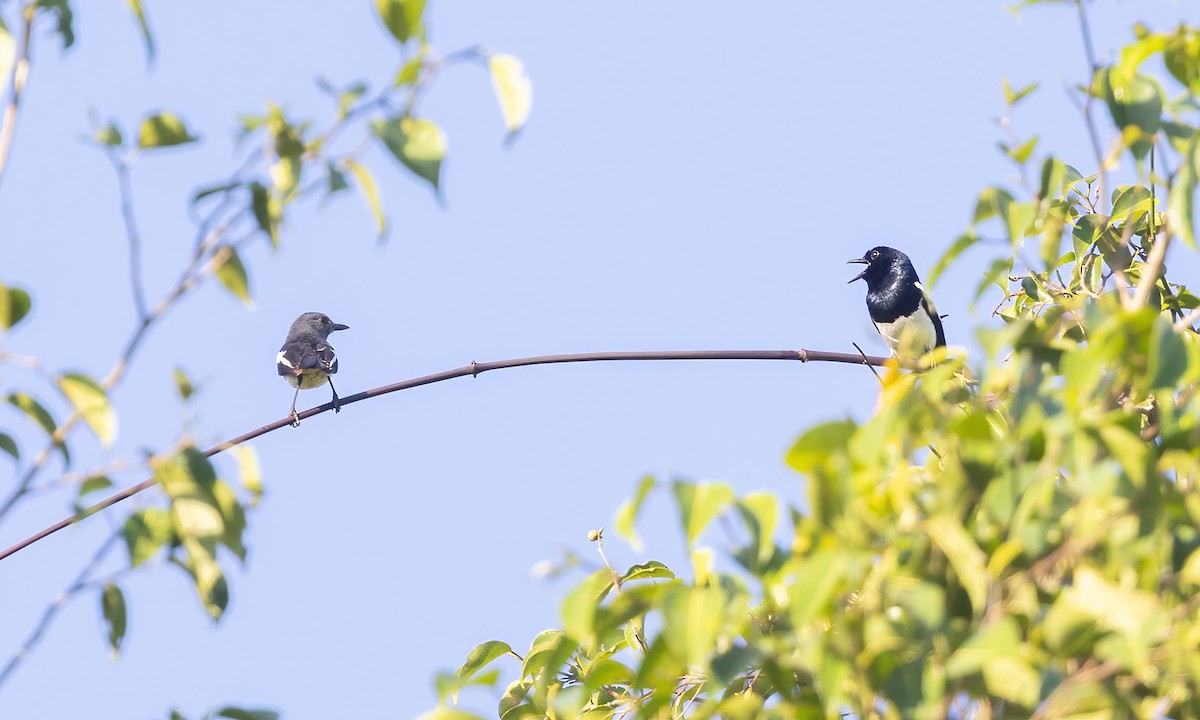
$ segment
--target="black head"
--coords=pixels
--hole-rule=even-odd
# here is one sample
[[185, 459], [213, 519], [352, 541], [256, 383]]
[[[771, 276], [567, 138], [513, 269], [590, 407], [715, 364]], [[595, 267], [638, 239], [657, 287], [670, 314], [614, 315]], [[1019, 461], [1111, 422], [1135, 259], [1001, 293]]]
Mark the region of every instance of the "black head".
[[861, 264], [866, 265], [862, 272], [849, 281], [851, 283], [860, 279], [865, 280], [869, 287], [874, 287], [894, 273], [913, 272], [915, 281], [915, 274], [910, 260], [906, 254], [893, 248], [884, 246], [877, 246], [866, 252], [863, 257], [849, 260], [847, 264]]
[[334, 323], [326, 314], [315, 312], [309, 312], [298, 317], [292, 326], [291, 331], [307, 331], [315, 333], [326, 338], [331, 332], [349, 329], [347, 325]]

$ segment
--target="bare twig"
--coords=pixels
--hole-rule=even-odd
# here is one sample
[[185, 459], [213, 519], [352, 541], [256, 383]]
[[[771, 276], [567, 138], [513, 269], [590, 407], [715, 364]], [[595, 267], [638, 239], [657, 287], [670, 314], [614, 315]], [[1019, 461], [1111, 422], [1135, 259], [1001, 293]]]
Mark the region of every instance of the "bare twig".
[[[538, 356], [480, 363], [474, 362], [464, 366], [371, 389], [340, 399], [340, 407], [386, 394], [468, 376], [474, 377], [486, 371], [535, 365], [614, 361], [751, 360], [782, 360], [807, 362], [825, 362], [884, 366], [890, 358], [800, 349], [772, 351], [719, 350], [715, 351], [668, 351], [585, 353]], [[0, 553], [0, 561], [50, 535], [155, 485], [155, 479], [151, 478], [111, 496], [19, 542]], [[204, 452], [205, 457], [211, 457], [226, 450], [292, 424], [293, 416], [288, 416], [212, 447]], [[335, 408], [331, 402], [298, 413], [298, 419], [303, 420]]]
[[1092, 111], [1096, 87], [1096, 73], [1099, 68], [1095, 55], [1092, 38], [1083, 0], [1075, 0], [1088, 68], [1087, 94], [1080, 110], [1085, 122], [1098, 169], [1098, 205], [1102, 211], [1106, 200], [1105, 191], [1107, 185], [1105, 161]]
[[35, 4], [31, 2], [23, 7], [21, 13], [22, 20], [21, 37], [17, 57], [9, 74], [9, 100], [5, 108], [2, 121], [0, 121], [0, 182], [2, 182], [7, 165], [15, 130], [21, 98], [28, 79], [31, 47], [31, 29], [36, 11]]
[[75, 595], [88, 586], [90, 577], [96, 570], [107, 555], [116, 545], [121, 536], [120, 532], [114, 532], [101, 545], [72, 581], [44, 610], [42, 615], [27, 638], [0, 671], [0, 687], [5, 683], [20, 664], [31, 652], [42, 639], [45, 632], [55, 617]]
[[141, 241], [133, 205], [133, 196], [129, 165], [125, 158], [121, 156], [116, 148], [105, 145], [104, 150], [112, 165], [118, 179], [121, 212], [126, 231], [129, 247], [130, 279], [135, 309], [139, 321], [144, 321], [148, 315], [141, 264]]

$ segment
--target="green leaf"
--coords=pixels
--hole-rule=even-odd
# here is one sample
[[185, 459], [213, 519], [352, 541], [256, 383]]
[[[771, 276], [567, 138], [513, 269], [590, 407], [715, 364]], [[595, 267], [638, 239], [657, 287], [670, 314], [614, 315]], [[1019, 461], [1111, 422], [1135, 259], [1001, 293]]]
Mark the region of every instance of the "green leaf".
[[947, 557], [958, 578], [958, 582], [966, 592], [976, 616], [980, 617], [986, 609], [988, 588], [988, 579], [986, 567], [986, 557], [961, 523], [953, 515], [945, 514], [925, 520], [924, 529]]
[[1044, 200], [1054, 197], [1062, 197], [1064, 188], [1064, 183], [1067, 173], [1067, 167], [1061, 160], [1048, 155], [1043, 161], [1039, 177], [1039, 188], [1037, 197]]
[[401, 87], [415, 84], [420, 79], [420, 74], [425, 65], [426, 56], [423, 51], [405, 62], [398, 72], [392, 87]]
[[989, 187], [982, 191], [977, 200], [973, 219], [973, 223], [977, 224], [995, 216], [1007, 217], [1007, 208], [1013, 201], [1011, 194], [1001, 188], [995, 187]]
[[195, 142], [198, 138], [190, 134], [182, 120], [170, 112], [163, 112], [147, 118], [142, 122], [139, 134], [139, 148], [146, 149], [175, 146]]
[[1002, 78], [1002, 88], [1004, 93], [1006, 106], [1011, 108], [1035, 90], [1037, 89], [1038, 83], [1032, 83], [1022, 88], [1015, 90], [1010, 86], [1006, 78]]
[[849, 567], [849, 556], [844, 553], [831, 550], [820, 550], [810, 556], [795, 559], [799, 565], [794, 582], [788, 588], [788, 608], [793, 626], [799, 629], [820, 618], [827, 616], [827, 605], [838, 588], [842, 586], [843, 579]]
[[171, 511], [176, 530], [182, 539], [219, 540], [225, 533], [224, 515], [213, 489], [216, 482], [216, 475], [209, 461], [194, 447], [189, 447], [165, 460], [159, 460], [152, 463], [155, 477], [171, 500]]
[[227, 720], [279, 720], [281, 714], [277, 711], [262, 709], [250, 709], [231, 706], [227, 706], [215, 711], [214, 718], [223, 718]]
[[1157, 83], [1152, 79], [1139, 73], [1127, 75], [1117, 67], [1098, 69], [1094, 84], [1096, 94], [1104, 100], [1117, 127], [1125, 133], [1129, 128], [1137, 128], [1141, 136], [1127, 144], [1137, 159], [1144, 158], [1149, 151], [1151, 144], [1147, 139], [1157, 133], [1161, 125], [1163, 106], [1161, 91]]
[[375, 181], [369, 169], [352, 159], [347, 158], [342, 161], [344, 168], [353, 174], [375, 220], [378, 236], [383, 237], [387, 231], [387, 220], [383, 210]]
[[596, 613], [599, 604], [612, 586], [612, 576], [608, 568], [601, 568], [588, 577], [567, 595], [562, 605], [563, 631], [571, 637], [586, 645], [594, 638]]
[[657, 579], [674, 579], [675, 575], [667, 566], [660, 562], [656, 561], [649, 561], [645, 563], [633, 565], [621, 578], [622, 584], [638, 580]]
[[348, 189], [349, 185], [344, 174], [340, 171], [332, 163], [326, 162], [327, 180], [326, 191], [327, 195], [332, 195]]
[[525, 72], [522, 62], [514, 56], [505, 54], [495, 54], [488, 57], [488, 66], [494, 91], [498, 101], [506, 127], [510, 135], [519, 131], [526, 124], [532, 105], [532, 84]]
[[242, 485], [251, 495], [250, 507], [254, 507], [261, 499], [264, 493], [262, 482], [261, 470], [256, 451], [250, 445], [240, 445], [233, 449], [234, 456], [239, 465]]
[[12, 436], [4, 432], [0, 432], [0, 449], [7, 453], [15, 460], [19, 460], [20, 456], [19, 448], [16, 442]]
[[846, 446], [857, 427], [851, 419], [824, 423], [811, 428], [792, 446], [786, 457], [787, 464], [802, 474], [813, 476], [824, 464], [832, 451]]
[[972, 303], [977, 302], [990, 285], [997, 285], [1006, 295], [1008, 290], [1007, 279], [1013, 267], [1013, 257], [1003, 257], [994, 260], [983, 274], [981, 280], [976, 289]]
[[106, 624], [108, 642], [114, 659], [119, 655], [120, 648], [127, 629], [127, 615], [125, 599], [121, 590], [115, 583], [109, 582], [104, 585], [101, 595], [101, 612]]
[[401, 43], [407, 43], [410, 38], [417, 34], [421, 25], [422, 16], [425, 6], [425, 0], [376, 0], [376, 7], [379, 15], [385, 26], [394, 37]]
[[644, 546], [635, 529], [635, 521], [645, 499], [651, 490], [657, 485], [653, 476], [647, 475], [640, 480], [634, 496], [631, 500], [624, 501], [617, 512], [615, 520], [615, 530], [628, 540], [635, 551], [641, 552]]
[[505, 655], [512, 654], [512, 650], [510, 645], [502, 641], [492, 640], [479, 645], [472, 650], [465, 661], [454, 674], [459, 678], [469, 678], [496, 659]]
[[249, 281], [246, 269], [235, 249], [229, 245], [222, 245], [215, 250], [212, 261], [215, 268], [216, 277], [225, 288], [242, 301], [245, 306], [249, 308], [253, 307], [249, 289]]
[[173, 379], [178, 393], [181, 399], [186, 402], [195, 394], [196, 390], [195, 386], [182, 368], [176, 367], [173, 371]]
[[[57, 426], [56, 422], [50, 414], [43, 406], [30, 396], [22, 392], [15, 392], [9, 394], [5, 399], [11, 404], [21, 410], [36, 423], [53, 439]], [[55, 440], [55, 447], [61, 452], [65, 466], [70, 464], [70, 455], [67, 445], [60, 440]]]
[[1009, 147], [1001, 143], [1002, 148], [1009, 157], [1021, 165], [1028, 161], [1035, 149], [1039, 138], [1035, 136], [1015, 147]]
[[737, 503], [738, 510], [751, 535], [751, 545], [758, 562], [765, 562], [770, 559], [776, 548], [773, 536], [778, 519], [778, 502], [775, 495], [764, 492], [748, 494]]
[[191, 201], [193, 204], [207, 197], [218, 194], [224, 194], [234, 189], [242, 187], [243, 183], [239, 182], [230, 182], [228, 183], [223, 183], [201, 189], [194, 194]]
[[273, 247], [278, 247], [278, 231], [279, 211], [277, 202], [273, 199], [265, 186], [258, 182], [253, 182], [250, 187], [251, 191], [251, 209], [260, 230], [266, 234], [271, 241]]
[[1117, 220], [1124, 220], [1135, 219], [1131, 216], [1134, 216], [1151, 211], [1151, 193], [1147, 187], [1133, 185], [1121, 185], [1112, 194], [1112, 219]]
[[6, 330], [10, 329], [22, 320], [30, 312], [32, 303], [30, 295], [23, 288], [0, 286], [0, 328]]
[[956, 650], [947, 662], [946, 673], [949, 677], [956, 678], [981, 672], [988, 692], [1024, 707], [1031, 708], [1037, 704], [1041, 687], [1041, 678], [1020, 651], [1020, 631], [1016, 619], [1010, 616], [1004, 616], [981, 629]]
[[155, 46], [154, 39], [149, 27], [145, 14], [142, 0], [127, 0], [142, 33], [145, 48], [148, 62], [152, 62], [155, 58]]
[[1171, 229], [1194, 250], [1197, 248], [1194, 225], [1194, 204], [1197, 187], [1197, 180], [1200, 175], [1200, 132], [1191, 138], [1186, 150], [1182, 154], [1180, 166], [1171, 184], [1168, 202], [1168, 215]]
[[731, 503], [734, 497], [732, 489], [728, 485], [717, 483], [692, 483], [684, 481], [672, 481], [672, 487], [679, 510], [681, 523], [688, 545], [691, 546], [699, 535], [711, 521]]
[[96, 131], [95, 140], [101, 144], [112, 147], [120, 147], [123, 143], [123, 137], [119, 128], [111, 122], [104, 127]]
[[59, 388], [106, 448], [115, 440], [117, 429], [116, 415], [109, 403], [105, 390], [93, 379], [83, 374], [71, 373], [57, 378]]
[[409, 117], [403, 117], [382, 121], [377, 121], [372, 124], [373, 131], [380, 138], [391, 153], [408, 169], [431, 184], [436, 192], [439, 188], [441, 164], [446, 152], [446, 141], [441, 131], [436, 124], [428, 120]]
[[718, 587], [697, 587], [675, 586], [667, 589], [662, 598], [661, 609], [663, 617], [663, 636], [671, 653], [689, 666], [702, 667], [707, 664], [707, 658], [715, 649], [716, 640], [720, 632], [725, 602], [724, 593]]
[[1172, 324], [1161, 318], [1156, 318], [1152, 331], [1147, 362], [1146, 377], [1150, 379], [1149, 389], [1167, 389], [1170, 393], [1182, 386], [1183, 380], [1190, 367], [1187, 343], [1180, 334], [1174, 331]]
[[75, 36], [73, 30], [73, 24], [74, 16], [68, 0], [37, 0], [36, 7], [40, 9], [47, 9], [54, 13], [56, 20], [56, 29], [62, 40], [64, 50], [70, 48], [75, 43]]
[[1174, 34], [1168, 38], [1164, 50], [1164, 64], [1173, 77], [1186, 87], [1190, 89], [1193, 94], [1200, 94], [1200, 35], [1194, 30], [1190, 30], [1181, 24]]
[[81, 497], [96, 491], [108, 488], [113, 486], [111, 479], [103, 475], [91, 475], [84, 479], [79, 488], [77, 496]]
[[979, 237], [971, 230], [958, 237], [947, 251], [939, 259], [928, 275], [928, 286], [932, 287], [942, 274], [960, 255], [979, 241]]
[[136, 567], [155, 555], [166, 544], [175, 540], [172, 520], [168, 511], [164, 509], [151, 507], [136, 511], [128, 517], [122, 529], [122, 534], [125, 540], [130, 559], [130, 567]]
[[228, 484], [218, 480], [212, 484], [212, 492], [221, 515], [224, 529], [221, 540], [241, 561], [245, 562], [246, 552], [242, 538], [246, 525], [244, 511], [235, 494]]

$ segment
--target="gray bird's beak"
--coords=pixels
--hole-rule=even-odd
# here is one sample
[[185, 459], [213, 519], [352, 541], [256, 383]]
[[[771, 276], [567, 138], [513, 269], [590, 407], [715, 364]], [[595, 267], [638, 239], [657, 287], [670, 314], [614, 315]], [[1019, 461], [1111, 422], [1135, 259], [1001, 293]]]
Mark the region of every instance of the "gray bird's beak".
[[[858, 264], [867, 265], [868, 261], [862, 258], [847, 260], [847, 264]], [[864, 270], [846, 283], [849, 284], [863, 278], [868, 269], [864, 268]]]
[[333, 331], [338, 331], [345, 330], [349, 329], [349, 326], [342, 324], [334, 324]]

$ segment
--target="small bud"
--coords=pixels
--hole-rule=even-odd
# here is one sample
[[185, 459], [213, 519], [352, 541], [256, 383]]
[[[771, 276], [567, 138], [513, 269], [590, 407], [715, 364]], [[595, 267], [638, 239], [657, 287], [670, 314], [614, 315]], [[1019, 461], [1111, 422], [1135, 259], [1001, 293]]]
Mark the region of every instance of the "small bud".
[[588, 532], [588, 541], [595, 542], [601, 539], [601, 531], [592, 530]]

